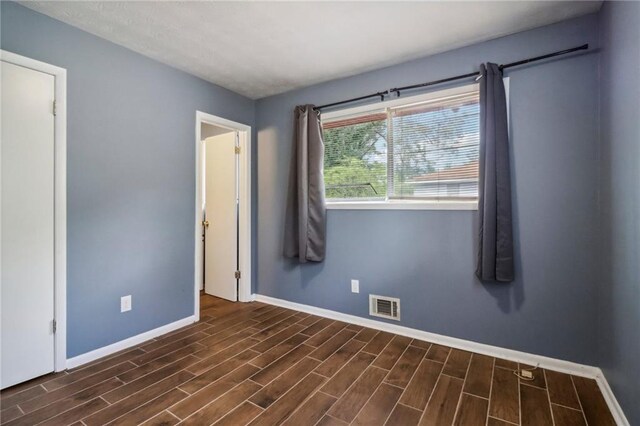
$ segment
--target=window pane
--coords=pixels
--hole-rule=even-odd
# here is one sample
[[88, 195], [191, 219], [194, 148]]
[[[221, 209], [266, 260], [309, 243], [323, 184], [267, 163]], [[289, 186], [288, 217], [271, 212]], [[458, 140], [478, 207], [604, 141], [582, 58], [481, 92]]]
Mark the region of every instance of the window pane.
[[477, 198], [478, 192], [479, 122], [478, 91], [404, 107], [391, 110], [392, 124], [391, 138], [393, 169], [393, 192], [389, 198], [415, 198], [461, 200]]
[[325, 146], [324, 167], [326, 198], [336, 200], [355, 200], [386, 199], [387, 191], [387, 144], [386, 140], [387, 130], [386, 112], [380, 111], [366, 114], [368, 115], [341, 119], [333, 121], [323, 122], [323, 133]]

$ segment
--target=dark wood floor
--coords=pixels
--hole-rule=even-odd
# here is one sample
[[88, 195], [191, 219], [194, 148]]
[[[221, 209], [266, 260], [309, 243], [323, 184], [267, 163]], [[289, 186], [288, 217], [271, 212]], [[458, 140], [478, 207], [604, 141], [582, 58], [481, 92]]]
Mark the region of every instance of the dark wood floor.
[[595, 381], [546, 370], [536, 370], [534, 382], [520, 381], [512, 372], [518, 365], [510, 362], [259, 303], [235, 304], [203, 295], [201, 322], [76, 369], [43, 377], [1, 392], [1, 417], [3, 425], [87, 425], [120, 424], [171, 425], [179, 423], [193, 425], [347, 425], [513, 425], [610, 425], [614, 423]]

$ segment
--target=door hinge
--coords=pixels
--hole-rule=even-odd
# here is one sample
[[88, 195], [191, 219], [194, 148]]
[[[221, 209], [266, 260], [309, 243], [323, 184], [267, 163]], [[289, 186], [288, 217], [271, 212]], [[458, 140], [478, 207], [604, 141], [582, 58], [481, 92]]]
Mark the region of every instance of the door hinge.
[[57, 329], [57, 322], [54, 318], [52, 321], [52, 329], [54, 334], [56, 333]]
[[242, 149], [238, 146], [236, 146], [235, 149], [235, 154], [240, 154], [241, 150]]
[[56, 116], [57, 114], [57, 103], [54, 99], [53, 104], [53, 115]]
[[239, 271], [235, 271], [235, 279], [241, 279], [241, 272]]

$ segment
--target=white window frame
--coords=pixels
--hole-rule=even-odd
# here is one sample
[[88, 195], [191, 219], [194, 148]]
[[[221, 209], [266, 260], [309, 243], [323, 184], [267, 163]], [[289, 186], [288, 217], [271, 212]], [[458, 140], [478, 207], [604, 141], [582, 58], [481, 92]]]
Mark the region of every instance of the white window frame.
[[[460, 210], [478, 210], [478, 200], [465, 200], [457, 201], [453, 200], [441, 201], [429, 200], [390, 199], [386, 200], [374, 201], [368, 200], [358, 201], [354, 200], [342, 201], [331, 200], [326, 202], [326, 208], [332, 210]], [[478, 88], [478, 82], [457, 87], [441, 90], [435, 90], [427, 93], [404, 98], [397, 98], [382, 102], [327, 112], [322, 114], [322, 120], [334, 120], [381, 110], [400, 106], [404, 107], [434, 99], [441, 99], [469, 92], [473, 88]], [[505, 86], [505, 93], [507, 101], [507, 115], [509, 119], [509, 77], [503, 79]]]

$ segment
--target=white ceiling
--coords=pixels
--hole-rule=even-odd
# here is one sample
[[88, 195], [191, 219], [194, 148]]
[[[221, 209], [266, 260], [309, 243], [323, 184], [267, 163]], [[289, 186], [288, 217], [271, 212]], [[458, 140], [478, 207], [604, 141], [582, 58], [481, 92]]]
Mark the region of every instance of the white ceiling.
[[29, 1], [21, 4], [157, 60], [254, 99], [337, 78], [348, 76], [559, 21], [597, 11], [601, 5], [600, 1], [418, 2], [323, 2], [131, 2], [109, 1], [96, 2], [68, 1], [61, 2]]

